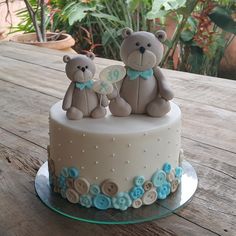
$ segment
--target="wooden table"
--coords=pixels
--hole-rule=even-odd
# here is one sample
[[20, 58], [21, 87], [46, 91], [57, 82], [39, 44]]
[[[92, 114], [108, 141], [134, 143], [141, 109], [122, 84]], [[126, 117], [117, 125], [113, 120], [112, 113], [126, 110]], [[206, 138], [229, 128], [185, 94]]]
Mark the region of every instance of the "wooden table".
[[[48, 113], [51, 106], [63, 97], [69, 83], [64, 71], [64, 65], [61, 52], [26, 45], [3, 42], [0, 45], [0, 197], [0, 236], [6, 236], [71, 235], [103, 235], [127, 235], [131, 236], [158, 235], [186, 235], [193, 236], [236, 235], [236, 98], [236, 82], [228, 80], [167, 70], [163, 70], [170, 82], [176, 93], [175, 101], [181, 108], [183, 115], [182, 145], [187, 159], [196, 169], [199, 179], [199, 187], [191, 202], [185, 208], [166, 218], [148, 223], [129, 225], [119, 225], [109, 226], [84, 223], [65, 218], [53, 212], [43, 205], [37, 197], [34, 188], [34, 180], [37, 170], [47, 159], [46, 147], [48, 143]], [[118, 63], [114, 61], [96, 58], [97, 72], [108, 65]]]

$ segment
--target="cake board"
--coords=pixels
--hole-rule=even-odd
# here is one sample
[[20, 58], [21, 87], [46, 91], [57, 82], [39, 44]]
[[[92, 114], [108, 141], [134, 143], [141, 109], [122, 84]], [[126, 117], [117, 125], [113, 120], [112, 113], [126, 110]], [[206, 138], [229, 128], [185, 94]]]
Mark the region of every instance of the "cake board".
[[35, 188], [39, 198], [47, 207], [56, 212], [64, 216], [72, 219], [90, 223], [103, 224], [130, 224], [146, 222], [162, 218], [172, 214], [186, 205], [190, 201], [194, 194], [197, 188], [198, 184], [198, 180], [197, 175], [194, 169], [190, 163], [184, 160], [182, 163], [183, 173], [181, 180], [181, 184], [179, 185], [178, 189], [175, 193], [171, 194], [164, 200], [159, 200], [155, 203], [151, 205], [147, 206], [143, 206], [137, 209], [132, 208], [132, 207], [125, 211], [122, 211], [114, 209], [109, 209], [105, 211], [99, 210], [95, 208], [87, 208], [83, 207], [78, 204], [76, 205], [71, 203], [64, 199], [57, 193], [53, 192], [50, 186], [49, 182], [48, 163], [46, 162], [41, 166], [37, 173], [35, 180]]

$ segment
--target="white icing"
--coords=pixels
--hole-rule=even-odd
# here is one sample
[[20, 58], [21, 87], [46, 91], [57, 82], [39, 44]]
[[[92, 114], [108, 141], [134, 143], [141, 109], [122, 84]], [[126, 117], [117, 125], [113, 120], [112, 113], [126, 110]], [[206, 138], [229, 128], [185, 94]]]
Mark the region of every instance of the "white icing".
[[[154, 118], [143, 115], [132, 115], [128, 117], [113, 117], [110, 113], [104, 118], [99, 119], [85, 118], [79, 121], [66, 119], [66, 112], [61, 109], [61, 102], [57, 102], [50, 110], [50, 155], [55, 163], [55, 172], [57, 177], [63, 167], [76, 167], [80, 169], [81, 165], [86, 166], [86, 172], [84, 169], [82, 175], [91, 183], [99, 184], [106, 179], [112, 178], [119, 187], [119, 191], [128, 191], [133, 185], [133, 179], [135, 176], [142, 175], [147, 179], [151, 179], [152, 174], [158, 169], [162, 168], [163, 164], [167, 161], [175, 168], [179, 163], [180, 133], [175, 131], [181, 129], [181, 113], [179, 107], [171, 102], [171, 111], [166, 115], [160, 118]], [[63, 148], [59, 148], [57, 144], [62, 144]], [[124, 181], [125, 176], [129, 176], [128, 180]], [[60, 126], [62, 131], [57, 131]], [[116, 171], [111, 173], [112, 168]], [[71, 143], [65, 140], [71, 140]], [[73, 155], [73, 159], [69, 158]]]

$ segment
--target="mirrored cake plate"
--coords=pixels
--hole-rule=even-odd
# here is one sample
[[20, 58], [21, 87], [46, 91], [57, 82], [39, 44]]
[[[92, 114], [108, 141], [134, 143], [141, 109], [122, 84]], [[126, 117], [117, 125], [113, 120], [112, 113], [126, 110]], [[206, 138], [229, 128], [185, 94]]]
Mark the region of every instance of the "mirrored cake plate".
[[122, 211], [114, 209], [109, 209], [104, 211], [93, 208], [86, 208], [77, 204], [73, 204], [62, 198], [58, 193], [54, 193], [51, 188], [49, 183], [48, 162], [45, 162], [40, 168], [37, 173], [35, 180], [35, 188], [39, 198], [47, 207], [56, 212], [66, 217], [85, 222], [100, 224], [129, 224], [140, 223], [154, 220], [162, 218], [170, 215], [186, 205], [190, 201], [194, 194], [197, 188], [198, 184], [198, 180], [197, 175], [194, 169], [190, 163], [184, 160], [182, 163], [183, 173], [181, 180], [181, 183], [175, 193], [171, 194], [164, 200], [157, 200], [154, 204], [147, 206], [143, 206], [137, 209], [130, 207], [126, 211]]

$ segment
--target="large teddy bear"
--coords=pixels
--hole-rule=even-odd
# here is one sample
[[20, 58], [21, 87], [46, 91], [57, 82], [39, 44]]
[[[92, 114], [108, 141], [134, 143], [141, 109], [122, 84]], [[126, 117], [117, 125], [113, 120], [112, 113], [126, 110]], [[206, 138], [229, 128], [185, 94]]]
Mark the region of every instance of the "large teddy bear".
[[[106, 111], [105, 106], [109, 105], [106, 96], [98, 94], [93, 90], [93, 86], [94, 82], [93, 79], [95, 72], [95, 65], [93, 61], [95, 57], [94, 53], [89, 53], [86, 55], [78, 55], [72, 59], [67, 55], [63, 57], [63, 60], [66, 64], [66, 75], [71, 81], [64, 98], [62, 108], [66, 111], [67, 118], [71, 120], [78, 120], [84, 117], [101, 118], [106, 115]], [[101, 104], [99, 103], [101, 98]]]
[[174, 97], [173, 93], [168, 84], [158, 65], [162, 59], [164, 50], [162, 43], [166, 38], [166, 33], [163, 31], [157, 31], [155, 35], [151, 33], [142, 31], [138, 32], [133, 32], [130, 28], [125, 28], [122, 32], [123, 40], [120, 53], [122, 61], [124, 62], [126, 69], [126, 76], [116, 88], [108, 97], [111, 100], [109, 106], [111, 113], [116, 116], [128, 116], [131, 114], [147, 114], [153, 117], [161, 117], [170, 111], [170, 105], [169, 101]]

